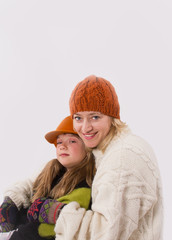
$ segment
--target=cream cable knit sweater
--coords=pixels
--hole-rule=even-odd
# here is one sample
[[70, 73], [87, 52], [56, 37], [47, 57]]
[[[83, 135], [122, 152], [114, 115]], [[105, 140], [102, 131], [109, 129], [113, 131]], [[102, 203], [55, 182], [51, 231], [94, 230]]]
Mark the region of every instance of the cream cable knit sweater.
[[[55, 227], [56, 239], [61, 240], [162, 240], [162, 201], [161, 184], [159, 172], [155, 156], [150, 146], [142, 139], [134, 135], [129, 130], [119, 136], [115, 136], [103, 155], [99, 150], [93, 150], [96, 160], [97, 171], [92, 186], [92, 211], [81, 208], [78, 203], [73, 202], [64, 207], [58, 219]], [[19, 208], [23, 203], [26, 207], [29, 203], [29, 199], [32, 193], [32, 182], [26, 181], [6, 192], [5, 196], [9, 196], [16, 203]], [[18, 194], [16, 196], [16, 189]]]
[[31, 203], [31, 198], [33, 194], [33, 181], [30, 179], [28, 179], [23, 181], [17, 182], [15, 184], [5, 191], [4, 196], [4, 197], [9, 196], [19, 209], [23, 206], [25, 208], [29, 207]]
[[99, 150], [93, 150], [96, 160], [97, 172], [92, 187], [92, 211], [86, 211], [80, 208], [78, 204], [73, 202], [66, 206], [61, 213], [56, 224], [55, 230], [57, 234], [56, 240], [72, 240], [76, 239], [81, 240], [158, 240], [162, 239], [162, 222], [163, 218], [162, 213], [162, 200], [160, 176], [155, 156], [150, 146], [142, 139], [134, 135], [129, 130], [118, 137], [116, 135], [103, 155]]

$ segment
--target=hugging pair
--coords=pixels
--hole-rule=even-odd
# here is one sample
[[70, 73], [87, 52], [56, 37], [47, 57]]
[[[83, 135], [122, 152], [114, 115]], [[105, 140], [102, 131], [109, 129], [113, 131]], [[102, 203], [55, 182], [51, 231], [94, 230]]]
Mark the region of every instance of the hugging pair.
[[[140, 240], [144, 239], [151, 240], [153, 239], [160, 240], [162, 236], [162, 200], [161, 181], [157, 161], [153, 151], [149, 144], [141, 138], [133, 134], [126, 124], [121, 121], [120, 116], [120, 108], [116, 92], [112, 84], [103, 78], [91, 75], [77, 84], [72, 93], [69, 102], [71, 119], [73, 124], [72, 131], [76, 132], [63, 131], [56, 135], [49, 133], [45, 138], [56, 146], [57, 160], [50, 161], [49, 171], [47, 166], [38, 177], [34, 183], [27, 181], [20, 184], [7, 192], [5, 196], [8, 197], [5, 204], [14, 205], [13, 213], [29, 206], [27, 215], [30, 222], [18, 228], [18, 231], [13, 232], [10, 239], [34, 239], [30, 236], [20, 235], [24, 238], [15, 238], [16, 234], [22, 233], [25, 226], [29, 225], [35, 234], [36, 231], [35, 239], [42, 239], [50, 237], [60, 240], [68, 240], [72, 239], [85, 240]], [[5, 223], [10, 223], [10, 206], [3, 211], [3, 207], [1, 205], [1, 227]], [[15, 197], [17, 192], [19, 199]], [[76, 157], [70, 158], [71, 154]]]

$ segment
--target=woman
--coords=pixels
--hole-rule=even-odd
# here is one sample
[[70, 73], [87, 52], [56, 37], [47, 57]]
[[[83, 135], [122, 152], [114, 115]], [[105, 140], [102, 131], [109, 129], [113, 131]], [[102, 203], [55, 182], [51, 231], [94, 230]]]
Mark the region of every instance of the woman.
[[58, 219], [55, 227], [56, 235], [56, 239], [101, 240], [160, 240], [162, 236], [162, 200], [160, 176], [155, 155], [148, 143], [141, 138], [132, 134], [127, 125], [120, 120], [120, 108], [117, 95], [114, 88], [110, 82], [102, 78], [94, 76], [90, 76], [77, 84], [72, 93], [69, 104], [75, 130], [84, 142], [86, 146], [93, 150], [95, 158], [97, 170], [93, 181], [92, 190], [92, 210], [86, 210], [80, 207], [78, 203], [71, 203], [63, 209]]
[[[94, 159], [91, 153], [86, 149], [82, 140], [73, 129], [72, 119], [68, 115], [60, 124], [55, 131], [47, 133], [45, 137], [48, 142], [54, 144], [56, 148], [57, 159], [54, 159], [48, 162], [33, 184], [33, 185], [19, 183], [17, 186], [8, 191], [4, 202], [0, 208], [0, 225], [4, 233], [0, 233], [0, 239], [23, 240], [30, 239], [34, 240], [43, 239], [55, 239], [54, 227], [57, 219], [62, 209], [71, 201], [76, 201], [87, 210], [90, 206], [91, 191], [90, 189], [92, 182], [95, 169], [94, 166]], [[22, 223], [18, 221], [21, 214], [21, 208], [24, 204], [30, 207], [27, 213], [29, 224], [25, 221], [22, 226], [17, 226]], [[17, 228], [17, 231], [12, 231]], [[26, 216], [26, 211], [24, 213]]]

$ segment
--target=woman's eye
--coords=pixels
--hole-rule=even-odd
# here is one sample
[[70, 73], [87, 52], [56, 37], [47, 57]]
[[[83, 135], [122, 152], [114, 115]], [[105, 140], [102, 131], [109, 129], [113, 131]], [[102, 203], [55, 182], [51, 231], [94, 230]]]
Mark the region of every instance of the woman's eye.
[[76, 143], [76, 141], [74, 140], [70, 140], [70, 143]]
[[81, 120], [81, 117], [77, 116], [76, 116], [73, 118], [77, 121]]
[[57, 145], [58, 145], [63, 143], [59, 141], [58, 143], [57, 141]]
[[93, 116], [92, 119], [96, 120], [100, 118], [100, 116]]

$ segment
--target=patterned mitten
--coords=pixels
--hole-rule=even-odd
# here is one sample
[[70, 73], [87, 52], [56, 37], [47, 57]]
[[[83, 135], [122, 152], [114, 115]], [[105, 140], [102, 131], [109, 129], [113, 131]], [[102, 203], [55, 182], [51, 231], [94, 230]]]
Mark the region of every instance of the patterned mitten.
[[54, 224], [55, 224], [56, 221], [59, 215], [61, 210], [66, 204], [59, 202], [53, 199], [48, 199], [42, 204], [39, 214], [39, 222], [43, 223]]
[[28, 210], [27, 215], [28, 220], [31, 222], [36, 222], [34, 221], [38, 222], [39, 220], [38, 221], [39, 216], [39, 212], [43, 203], [45, 202], [46, 198], [44, 197], [40, 198], [39, 198], [34, 201]]
[[19, 211], [15, 204], [14, 203], [9, 197], [5, 197], [4, 201], [0, 207], [0, 221], [1, 231], [3, 232], [7, 232], [13, 230], [15, 227], [15, 225], [18, 220], [19, 215]]
[[4, 223], [0, 223], [0, 232], [7, 232], [11, 231], [15, 229], [15, 225], [7, 222], [2, 222]]

